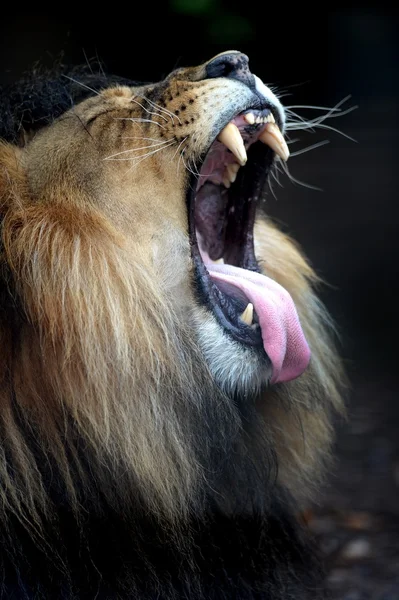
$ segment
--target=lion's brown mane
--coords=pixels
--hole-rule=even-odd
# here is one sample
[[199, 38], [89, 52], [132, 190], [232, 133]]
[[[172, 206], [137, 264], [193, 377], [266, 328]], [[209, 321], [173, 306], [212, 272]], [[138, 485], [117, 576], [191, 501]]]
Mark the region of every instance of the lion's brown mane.
[[[184, 530], [193, 515], [205, 514], [209, 503], [224, 515], [258, 513], [277, 496], [300, 511], [323, 474], [332, 440], [331, 415], [342, 410], [341, 392], [342, 372], [329, 332], [333, 327], [314, 291], [317, 278], [292, 241], [263, 216], [256, 228], [256, 252], [272, 277], [288, 289], [295, 302], [313, 356], [310, 368], [297, 380], [268, 389], [250, 399], [229, 396], [216, 385], [191, 332], [179, 317], [179, 309], [188, 310], [193, 297], [184, 288], [177, 308], [173, 299], [183, 282], [179, 270], [180, 254], [189, 252], [187, 240], [176, 235], [166, 253], [178, 268], [166, 287], [159, 284], [169, 265], [156, 266], [140, 235], [128, 238], [112, 219], [90, 200], [84, 183], [69, 177], [68, 166], [54, 155], [48, 158], [55, 175], [39, 198], [35, 191], [35, 165], [46, 159], [42, 149], [35, 158], [35, 143], [13, 145], [5, 141], [0, 147], [0, 437], [0, 517], [5, 525], [15, 522], [39, 542], [51, 521], [56, 529], [60, 499], [80, 523], [88, 510], [103, 512], [106, 505], [127, 519], [138, 510], [163, 523], [173, 524], [174, 535]], [[13, 121], [2, 137], [13, 141], [22, 139]], [[23, 123], [30, 140], [34, 127]], [[67, 161], [74, 161], [73, 146]], [[51, 153], [48, 140], [44, 148]]]

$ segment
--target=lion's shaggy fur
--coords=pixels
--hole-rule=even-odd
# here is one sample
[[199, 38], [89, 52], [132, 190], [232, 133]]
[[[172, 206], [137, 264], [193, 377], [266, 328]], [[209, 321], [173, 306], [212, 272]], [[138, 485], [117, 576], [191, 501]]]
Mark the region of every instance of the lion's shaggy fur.
[[[182, 176], [167, 172], [175, 148], [146, 159], [142, 184], [132, 170], [129, 189], [119, 190], [128, 180], [121, 177], [121, 165], [104, 162], [96, 168], [87, 167], [101, 155], [108, 156], [117, 134], [111, 130], [96, 148], [86, 142], [82, 113], [47, 127], [24, 147], [3, 143], [0, 147], [0, 214], [1, 224], [0, 267], [0, 501], [0, 516], [5, 524], [11, 516], [40, 537], [42, 523], [57, 514], [57, 499], [61, 496], [79, 520], [85, 506], [105, 503], [127, 516], [136, 505], [177, 530], [193, 516], [205, 515], [210, 502], [224, 514], [262, 512], [272, 496], [286, 489], [298, 511], [320, 477], [330, 449], [332, 412], [342, 409], [340, 390], [342, 375], [329, 332], [331, 324], [313, 289], [317, 278], [292, 241], [261, 215], [256, 226], [255, 249], [262, 268], [292, 294], [312, 352], [311, 368], [298, 379], [244, 398], [238, 393], [234, 400], [215, 383], [190, 323], [198, 322], [203, 311], [197, 308], [185, 221]], [[87, 113], [111, 102], [122, 102], [128, 88], [119, 87], [87, 101]], [[111, 124], [99, 117], [89, 136], [97, 136]], [[125, 219], [129, 209], [135, 214], [130, 222]], [[154, 211], [161, 196], [165, 205]], [[159, 228], [172, 229], [166, 237]], [[171, 95], [177, 84], [170, 80]]]

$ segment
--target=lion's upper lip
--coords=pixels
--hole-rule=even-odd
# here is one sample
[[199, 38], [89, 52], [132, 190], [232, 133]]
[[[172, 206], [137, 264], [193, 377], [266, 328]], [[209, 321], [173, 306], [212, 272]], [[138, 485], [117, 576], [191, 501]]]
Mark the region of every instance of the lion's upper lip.
[[197, 184], [197, 192], [207, 181], [216, 185], [223, 184], [224, 188], [229, 188], [231, 184], [235, 182], [239, 168], [245, 165], [247, 161], [247, 149], [257, 141], [259, 141], [266, 145], [285, 162], [289, 156], [289, 150], [279, 126], [279, 117], [276, 112], [276, 118], [271, 108], [267, 107], [262, 109], [248, 109], [236, 115], [223, 126], [207, 153]]
[[[269, 146], [282, 160], [286, 161], [289, 156], [289, 150], [271, 109], [267, 108], [263, 110], [249, 110], [238, 115], [224, 127], [218, 136], [217, 140], [226, 146], [232, 153], [240, 166], [244, 166], [247, 162], [246, 143], [245, 136], [249, 144], [259, 140]], [[246, 134], [246, 136], [241, 135], [243, 130]]]

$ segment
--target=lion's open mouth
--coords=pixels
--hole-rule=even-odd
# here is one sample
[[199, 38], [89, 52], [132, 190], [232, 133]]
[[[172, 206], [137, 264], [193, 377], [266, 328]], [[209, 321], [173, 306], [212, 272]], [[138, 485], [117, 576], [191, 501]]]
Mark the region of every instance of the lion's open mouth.
[[192, 244], [192, 253], [197, 275], [197, 288], [202, 302], [211, 309], [226, 332], [240, 343], [264, 350], [272, 363], [273, 371], [272, 382], [283, 381], [294, 378], [304, 371], [309, 361], [309, 349], [302, 331], [294, 304], [288, 292], [273, 280], [261, 274], [254, 252], [254, 226], [257, 204], [276, 152], [285, 161], [290, 154], [279, 127], [279, 115], [268, 108], [262, 110], [247, 110], [234, 118], [222, 129], [205, 156], [198, 179], [193, 181], [189, 199], [190, 233]]

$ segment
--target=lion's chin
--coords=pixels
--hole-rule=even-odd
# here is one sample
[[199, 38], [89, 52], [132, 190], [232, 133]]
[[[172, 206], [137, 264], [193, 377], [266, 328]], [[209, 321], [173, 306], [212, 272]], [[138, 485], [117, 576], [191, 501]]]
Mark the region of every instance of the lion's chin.
[[265, 353], [259, 353], [255, 348], [244, 346], [227, 334], [209, 311], [202, 307], [197, 307], [194, 313], [194, 325], [197, 331], [199, 346], [214, 380], [220, 389], [230, 396], [237, 394], [257, 394], [265, 386], [269, 385], [272, 378], [272, 365]]

